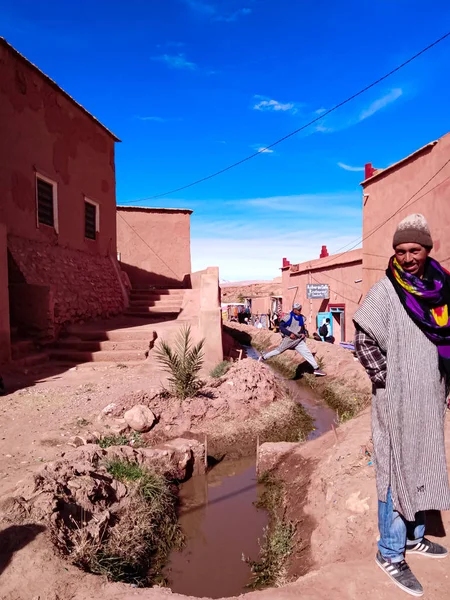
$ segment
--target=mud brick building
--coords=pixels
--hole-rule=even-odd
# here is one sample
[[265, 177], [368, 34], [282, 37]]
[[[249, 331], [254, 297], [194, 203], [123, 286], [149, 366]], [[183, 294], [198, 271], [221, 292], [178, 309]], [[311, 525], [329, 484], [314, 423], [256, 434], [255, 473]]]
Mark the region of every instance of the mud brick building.
[[450, 132], [444, 136], [427, 144], [406, 157], [384, 169], [375, 169], [370, 163], [366, 164], [365, 179], [362, 183], [363, 191], [363, 287], [364, 294], [380, 279], [384, 276], [388, 261], [393, 252], [392, 247], [393, 234], [398, 224], [403, 218], [412, 213], [422, 213], [427, 219], [434, 242], [432, 254], [446, 269], [450, 269]]
[[292, 264], [287, 260], [283, 258], [282, 274], [283, 296], [283, 311], [288, 312], [294, 302], [300, 302], [303, 307], [303, 313], [307, 318], [307, 327], [310, 333], [317, 331], [324, 320], [330, 319], [330, 332], [338, 343], [352, 340], [354, 332], [352, 319], [363, 297], [362, 272], [362, 248], [330, 256], [323, 246], [321, 257], [317, 259], [298, 264]]
[[114, 146], [118, 139], [53, 81], [0, 37], [0, 126], [2, 141], [0, 149], [0, 362], [9, 358], [10, 326], [29, 335], [48, 339], [56, 335], [66, 324], [99, 316], [106, 316], [120, 312], [125, 304], [119, 269], [116, 258], [116, 214]]
[[190, 227], [190, 218], [193, 211], [188, 209], [162, 208], [119, 206], [117, 210], [117, 248], [121, 269], [128, 274], [132, 286], [153, 286], [173, 288], [189, 287], [186, 278], [191, 272]]

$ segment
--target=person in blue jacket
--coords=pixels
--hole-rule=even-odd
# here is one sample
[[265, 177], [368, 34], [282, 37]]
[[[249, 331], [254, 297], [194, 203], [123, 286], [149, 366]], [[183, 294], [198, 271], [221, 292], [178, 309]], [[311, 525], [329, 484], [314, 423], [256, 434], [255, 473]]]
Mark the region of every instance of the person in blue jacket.
[[318, 376], [325, 376], [326, 374], [321, 370], [305, 341], [307, 334], [305, 324], [305, 320], [301, 312], [302, 307], [300, 303], [295, 303], [291, 312], [283, 317], [280, 322], [280, 330], [282, 337], [281, 344], [275, 349], [261, 356], [259, 360], [264, 361], [280, 354], [289, 349], [293, 349], [297, 352], [311, 365], [314, 370], [314, 374]]

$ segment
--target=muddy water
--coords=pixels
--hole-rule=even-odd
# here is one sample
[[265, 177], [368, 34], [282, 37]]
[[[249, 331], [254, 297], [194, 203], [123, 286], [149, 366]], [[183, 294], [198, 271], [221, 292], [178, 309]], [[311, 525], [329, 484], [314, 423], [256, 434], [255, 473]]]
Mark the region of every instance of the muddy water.
[[[255, 456], [237, 461], [224, 461], [212, 469], [206, 476], [193, 478], [181, 486], [180, 494], [181, 506], [179, 522], [188, 540], [183, 551], [172, 553], [165, 573], [172, 591], [190, 596], [217, 598], [238, 595], [245, 591], [251, 577], [250, 568], [242, 559], [242, 555], [256, 560], [259, 555], [259, 541], [268, 522], [268, 513], [255, 507], [258, 494], [255, 464]], [[313, 439], [330, 430], [335, 418], [335, 413], [320, 401], [312, 391], [294, 380], [287, 380], [280, 376], [295, 400], [305, 408], [314, 419], [314, 429], [307, 438]], [[247, 356], [256, 359], [260, 356], [254, 348], [245, 346]]]
[[[330, 408], [311, 390], [297, 381], [286, 379], [278, 374], [284, 385], [288, 388], [292, 395], [293, 399], [304, 407], [314, 420], [314, 430], [308, 436], [308, 440], [314, 439], [330, 430], [335, 422], [336, 416], [335, 412]], [[243, 346], [248, 357], [257, 360], [260, 356], [259, 352], [250, 346]], [[264, 363], [269, 366], [269, 363]]]
[[179, 522], [187, 538], [187, 542], [183, 552], [173, 552], [165, 573], [172, 591], [192, 596], [216, 598], [237, 595], [244, 591], [250, 580], [250, 568], [242, 559], [242, 555], [257, 560], [259, 553], [258, 539], [262, 538], [264, 528], [269, 520], [266, 512], [255, 507], [258, 493], [254, 457], [237, 461], [221, 462], [204, 477], [195, 477], [181, 486], [181, 508]]

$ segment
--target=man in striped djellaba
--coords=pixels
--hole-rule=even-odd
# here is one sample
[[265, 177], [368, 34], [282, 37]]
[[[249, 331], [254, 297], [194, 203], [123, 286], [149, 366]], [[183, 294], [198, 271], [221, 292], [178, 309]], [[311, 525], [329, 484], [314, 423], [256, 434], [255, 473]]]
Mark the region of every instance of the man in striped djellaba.
[[448, 553], [445, 548], [425, 538], [425, 511], [450, 509], [450, 491], [445, 453], [444, 426], [450, 377], [450, 275], [440, 264], [429, 256], [433, 242], [427, 222], [421, 214], [413, 214], [400, 221], [393, 238], [394, 254], [389, 261], [385, 277], [373, 286], [354, 317], [356, 354], [373, 383], [372, 428], [378, 499], [378, 521], [380, 535], [376, 560], [378, 566], [404, 591], [415, 596], [423, 596], [423, 588], [405, 561], [405, 555], [411, 553], [434, 558], [445, 558]]

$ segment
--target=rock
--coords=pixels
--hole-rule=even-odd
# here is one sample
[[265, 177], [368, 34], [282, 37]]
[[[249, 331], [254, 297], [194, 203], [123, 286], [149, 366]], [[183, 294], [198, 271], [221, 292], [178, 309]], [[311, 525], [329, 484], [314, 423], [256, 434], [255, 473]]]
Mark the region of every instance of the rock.
[[346, 508], [352, 512], [359, 514], [363, 514], [368, 511], [370, 507], [367, 501], [371, 498], [368, 496], [364, 498], [360, 498], [361, 492], [362, 491], [358, 491], [353, 493], [347, 498], [346, 503]]
[[100, 437], [99, 435], [94, 432], [95, 433], [88, 433], [85, 438], [86, 444], [95, 444], [99, 441]]
[[109, 403], [102, 411], [102, 412], [104, 415], [108, 415], [112, 413], [116, 406], [116, 404], [114, 403]]
[[110, 421], [109, 428], [109, 432], [115, 434], [120, 435], [128, 430], [129, 426], [125, 419], [113, 419]]
[[80, 436], [74, 436], [69, 440], [68, 445], [75, 447], [79, 447], [87, 444], [87, 440]]
[[152, 411], [147, 407], [143, 405], [136, 405], [124, 414], [124, 418], [127, 424], [134, 430], [138, 432], [145, 432], [149, 431], [154, 424], [156, 420], [156, 418]]

